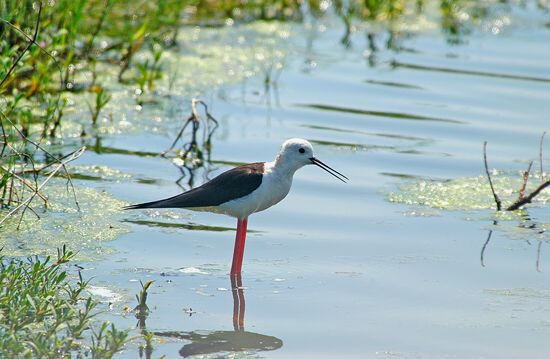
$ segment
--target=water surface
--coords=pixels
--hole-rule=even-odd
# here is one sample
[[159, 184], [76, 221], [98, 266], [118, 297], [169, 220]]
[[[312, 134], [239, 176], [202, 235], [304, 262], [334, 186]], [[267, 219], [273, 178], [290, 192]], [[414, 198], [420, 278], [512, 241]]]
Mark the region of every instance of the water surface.
[[[195, 186], [238, 163], [272, 160], [284, 138], [303, 137], [313, 142], [318, 157], [352, 179], [344, 185], [312, 165], [297, 172], [291, 193], [282, 203], [250, 218], [241, 290], [233, 290], [228, 276], [236, 220], [220, 215], [182, 211], [126, 212], [112, 216], [112, 223], [124, 226], [130, 231], [103, 245], [113, 249], [100, 260], [81, 263], [97, 284], [122, 295], [106, 316], [123, 326], [134, 326], [133, 315], [121, 315], [123, 305], [131, 302], [141, 280], [155, 280], [149, 296], [150, 315], [145, 326], [156, 334], [152, 356], [227, 355], [290, 358], [302, 357], [418, 358], [544, 358], [549, 351], [550, 311], [550, 261], [546, 227], [550, 212], [542, 203], [525, 212], [524, 217], [495, 222], [493, 209], [449, 210], [388, 202], [389, 192], [399, 192], [404, 184], [425, 180], [445, 180], [483, 176], [482, 143], [488, 140], [490, 166], [517, 174], [538, 157], [539, 138], [550, 122], [550, 31], [545, 25], [549, 15], [536, 9], [513, 7], [497, 35], [487, 23], [478, 24], [457, 43], [436, 27], [398, 37], [398, 46], [386, 50], [387, 33], [375, 35], [377, 52], [370, 51], [364, 31], [351, 34], [349, 48], [341, 45], [342, 28], [335, 18], [302, 25], [284, 25], [286, 31], [272, 47], [280, 52], [269, 59], [285, 64], [275, 82], [265, 84], [263, 69], [202, 93], [220, 124], [212, 139], [211, 163], [194, 173]], [[141, 202], [171, 196], [189, 187], [187, 176], [178, 184], [181, 172], [170, 159], [156, 156], [171, 144], [190, 97], [174, 92], [136, 114], [129, 103], [123, 115], [149, 124], [151, 130], [101, 134], [78, 165], [106, 166], [125, 175], [112, 179], [76, 178], [76, 184], [104, 190], [120, 201]], [[120, 357], [135, 358], [139, 349], [131, 345]], [[169, 63], [178, 65], [177, 55]]]

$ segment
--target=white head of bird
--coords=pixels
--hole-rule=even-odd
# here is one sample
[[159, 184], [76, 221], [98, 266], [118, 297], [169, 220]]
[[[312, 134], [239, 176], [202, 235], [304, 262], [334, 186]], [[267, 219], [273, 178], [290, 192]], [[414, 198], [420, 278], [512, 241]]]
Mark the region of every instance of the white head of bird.
[[293, 138], [285, 141], [282, 145], [276, 159], [276, 165], [279, 166], [284, 167], [292, 172], [304, 166], [312, 163], [310, 159], [313, 157], [313, 146], [306, 140], [298, 138]]
[[281, 148], [275, 160], [275, 166], [282, 169], [286, 172], [293, 173], [300, 168], [306, 165], [316, 165], [342, 181], [345, 182], [346, 177], [322, 162], [315, 157], [313, 153], [313, 148], [310, 142], [304, 139], [296, 138], [292, 138], [285, 141], [281, 146]]

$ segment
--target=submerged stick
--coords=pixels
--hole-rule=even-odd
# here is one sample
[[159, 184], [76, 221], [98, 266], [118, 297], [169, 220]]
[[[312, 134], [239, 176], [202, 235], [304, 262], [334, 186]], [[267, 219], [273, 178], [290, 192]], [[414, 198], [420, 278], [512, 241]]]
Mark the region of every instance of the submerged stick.
[[502, 203], [498, 195], [496, 194], [488, 167], [487, 160], [486, 149], [487, 145], [487, 141], [485, 141], [483, 147], [483, 152], [485, 169], [488, 179], [493, 196], [496, 204], [497, 210], [497, 211], [501, 211]]

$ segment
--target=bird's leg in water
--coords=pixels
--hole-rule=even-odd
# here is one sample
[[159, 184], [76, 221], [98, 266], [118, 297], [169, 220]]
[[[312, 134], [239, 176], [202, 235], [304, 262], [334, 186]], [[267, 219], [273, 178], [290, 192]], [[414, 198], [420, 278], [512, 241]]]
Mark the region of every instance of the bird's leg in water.
[[233, 295], [233, 325], [235, 331], [244, 331], [245, 303], [244, 292], [242, 285], [242, 279], [241, 274], [230, 275], [232, 293]]
[[235, 244], [233, 258], [231, 270], [231, 275], [240, 274], [242, 266], [247, 228], [247, 218], [241, 219], [239, 217], [237, 224], [237, 231], [235, 240]]

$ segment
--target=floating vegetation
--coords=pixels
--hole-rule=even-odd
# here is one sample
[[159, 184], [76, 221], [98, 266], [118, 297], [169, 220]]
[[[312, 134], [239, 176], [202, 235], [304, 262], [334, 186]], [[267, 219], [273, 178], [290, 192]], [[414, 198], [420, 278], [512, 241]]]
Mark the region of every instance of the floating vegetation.
[[93, 188], [74, 187], [79, 201], [80, 211], [73, 202], [71, 206], [72, 194], [67, 189], [64, 181], [55, 179], [50, 182], [47, 193], [48, 197], [48, 211], [43, 211], [36, 210], [40, 217], [40, 221], [31, 213], [24, 214], [18, 231], [20, 217], [12, 217], [4, 223], [0, 240], [0, 247], [3, 247], [3, 255], [20, 256], [30, 253], [42, 255], [52, 255], [56, 248], [66, 244], [79, 249], [76, 258], [80, 260], [89, 260], [96, 259], [113, 251], [103, 243], [109, 241], [129, 231], [119, 220], [122, 215], [120, 209], [125, 203], [112, 197], [108, 192]]
[[[419, 180], [399, 186], [399, 191], [389, 193], [387, 199], [392, 202], [416, 206], [426, 206], [438, 209], [467, 211], [474, 210], [494, 209], [494, 199], [486, 176], [477, 176], [475, 177], [466, 177], [443, 181], [437, 180]], [[491, 174], [495, 188], [504, 202], [511, 203], [516, 200], [523, 181], [523, 173], [515, 172], [509, 172], [493, 170]], [[546, 188], [534, 199], [532, 206], [543, 206], [550, 201], [550, 189]], [[540, 174], [532, 174], [533, 179], [527, 186], [527, 190], [537, 188], [536, 178], [540, 178]]]
[[273, 67], [279, 69], [283, 67], [287, 53], [291, 48], [288, 42], [292, 35], [291, 25], [280, 22], [256, 22], [242, 26], [219, 28], [183, 28], [187, 41], [182, 43], [184, 50], [180, 53], [168, 53], [166, 62], [169, 67], [177, 66], [194, 70], [185, 73], [178, 72], [177, 77], [174, 81], [174, 88], [182, 90], [189, 94], [193, 95], [193, 91], [200, 91], [213, 86], [217, 87], [226, 83], [234, 83], [264, 73]]

